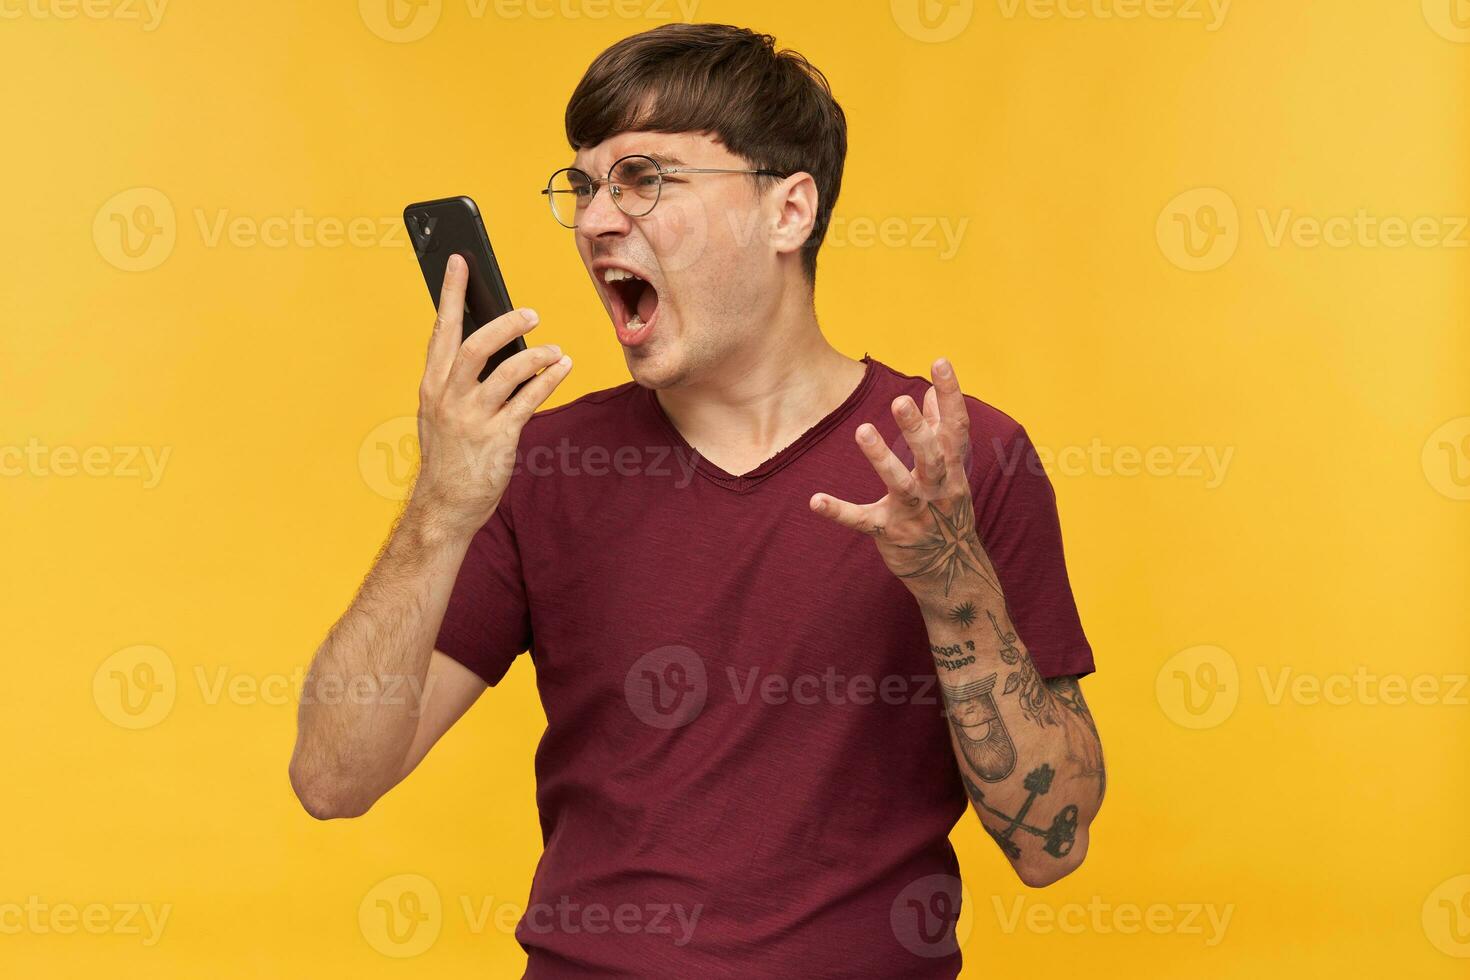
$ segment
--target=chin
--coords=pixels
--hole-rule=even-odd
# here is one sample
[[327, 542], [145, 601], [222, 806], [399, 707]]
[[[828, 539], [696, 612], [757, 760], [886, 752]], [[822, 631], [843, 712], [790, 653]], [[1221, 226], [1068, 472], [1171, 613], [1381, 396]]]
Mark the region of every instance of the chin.
[[624, 350], [625, 362], [632, 378], [640, 386], [651, 389], [662, 389], [676, 386], [684, 380], [684, 374], [676, 359], [660, 353]]

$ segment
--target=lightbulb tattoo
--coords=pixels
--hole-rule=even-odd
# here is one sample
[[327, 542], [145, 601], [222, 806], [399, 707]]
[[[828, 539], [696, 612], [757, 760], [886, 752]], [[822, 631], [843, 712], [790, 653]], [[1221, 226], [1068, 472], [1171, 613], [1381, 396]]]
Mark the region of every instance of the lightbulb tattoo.
[[1002, 719], [993, 694], [998, 675], [993, 673], [983, 679], [959, 686], [941, 684], [951, 728], [955, 733], [964, 756], [981, 779], [988, 782], [996, 782], [1011, 774], [1016, 764], [1016, 750]]

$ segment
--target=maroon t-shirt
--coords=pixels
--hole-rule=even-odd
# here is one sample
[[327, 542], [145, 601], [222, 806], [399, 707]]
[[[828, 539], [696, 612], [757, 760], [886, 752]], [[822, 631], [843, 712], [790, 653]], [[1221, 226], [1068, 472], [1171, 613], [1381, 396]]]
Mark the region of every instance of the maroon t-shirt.
[[[536, 755], [537, 795], [545, 848], [516, 937], [529, 954], [527, 977], [954, 977], [961, 961], [952, 934], [958, 899], [957, 863], [947, 835], [961, 817], [978, 838], [985, 832], [968, 810], [943, 714], [925, 627], [915, 600], [882, 562], [871, 540], [809, 511], [808, 499], [818, 489], [857, 502], [881, 497], [883, 486], [852, 438], [858, 424], [872, 421], [904, 462], [912, 463], [888, 408], [905, 391], [921, 403], [928, 382], [865, 357], [866, 375], [843, 403], [776, 456], [738, 477], [699, 458], [665, 415], [653, 392], [630, 382], [535, 415], [522, 432], [517, 470], [497, 511], [472, 540], [436, 645], [495, 685], [520, 653], [529, 648], [548, 724]], [[984, 402], [968, 397], [974, 453], [971, 476], [979, 534], [998, 572], [1015, 623], [1042, 676], [1084, 675], [1094, 666], [1069, 587], [1053, 491], [1021, 426]]]

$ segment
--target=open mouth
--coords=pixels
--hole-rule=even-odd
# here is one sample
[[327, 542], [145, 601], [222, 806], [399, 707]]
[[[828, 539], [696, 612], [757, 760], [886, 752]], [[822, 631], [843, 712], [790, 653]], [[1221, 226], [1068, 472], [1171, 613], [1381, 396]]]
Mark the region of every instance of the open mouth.
[[635, 346], [647, 340], [657, 320], [660, 303], [657, 290], [652, 284], [626, 269], [614, 267], [601, 269], [600, 276], [609, 304], [619, 341], [626, 346]]

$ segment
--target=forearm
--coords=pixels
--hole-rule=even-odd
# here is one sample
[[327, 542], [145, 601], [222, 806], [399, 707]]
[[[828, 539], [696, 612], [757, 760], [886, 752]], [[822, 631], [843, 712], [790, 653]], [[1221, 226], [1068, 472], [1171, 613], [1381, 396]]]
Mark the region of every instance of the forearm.
[[921, 603], [946, 709], [953, 749], [970, 799], [983, 824], [1027, 884], [1043, 886], [1079, 866], [1087, 848], [1089, 826], [1101, 803], [1105, 779], [1100, 740], [1075, 678], [1042, 679], [1011, 620], [1000, 592], [993, 585], [993, 571], [984, 577], [966, 576], [967, 587], [925, 597]]
[[451, 528], [410, 502], [352, 602], [318, 649], [304, 683], [298, 718], [298, 736], [290, 767], [291, 782], [306, 808], [318, 817], [354, 816], [364, 812], [397, 781], [403, 761], [412, 745], [426, 691], [424, 687], [433, 648], [457, 575], [473, 533]]

